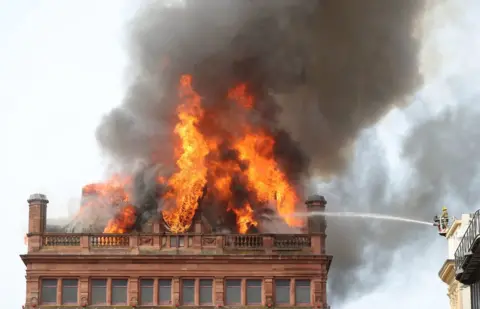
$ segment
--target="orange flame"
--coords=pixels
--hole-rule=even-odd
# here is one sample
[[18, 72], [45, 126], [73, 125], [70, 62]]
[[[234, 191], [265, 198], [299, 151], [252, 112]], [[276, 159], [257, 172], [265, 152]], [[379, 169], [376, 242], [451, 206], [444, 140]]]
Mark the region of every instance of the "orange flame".
[[209, 151], [208, 146], [202, 135], [198, 130], [196, 126], [203, 115], [200, 96], [194, 91], [191, 85], [192, 78], [188, 75], [183, 75], [180, 81], [179, 95], [182, 102], [177, 109], [179, 121], [175, 128], [175, 132], [181, 140], [181, 144], [180, 149], [176, 148], [176, 152], [180, 154], [177, 163], [179, 171], [171, 177], [168, 181], [171, 191], [167, 193], [165, 197], [167, 206], [163, 211], [163, 217], [172, 232], [177, 233], [186, 231], [190, 226], [196, 210], [198, 207], [198, 200], [202, 195], [206, 180], [207, 170], [204, 160]]
[[[267, 132], [250, 126], [247, 121], [236, 121], [241, 124], [234, 136], [229, 136], [229, 148], [237, 152], [238, 158], [245, 166], [238, 162], [221, 160], [220, 144], [222, 140], [216, 136], [204, 135], [199, 128], [205, 114], [199, 94], [192, 88], [192, 75], [183, 75], [180, 80], [178, 92], [180, 101], [177, 111], [178, 121], [173, 132], [179, 142], [175, 149], [177, 172], [170, 177], [158, 176], [156, 182], [168, 185], [168, 191], [164, 196], [165, 205], [161, 215], [172, 233], [181, 233], [187, 231], [190, 227], [207, 183], [212, 194], [228, 206], [227, 210], [235, 213], [238, 231], [243, 234], [248, 232], [250, 228], [258, 226], [253, 206], [257, 205], [247, 201], [234, 205], [232, 187], [235, 177], [240, 177], [242, 182], [253, 195], [256, 201], [262, 205], [270, 203], [274, 204], [279, 214], [289, 226], [299, 226], [304, 222], [291, 216], [299, 200], [295, 188], [290, 185], [287, 178], [276, 161], [274, 155], [275, 139]], [[124, 233], [130, 231], [136, 220], [136, 209], [132, 205], [132, 199], [126, 189], [130, 184], [131, 179], [118, 176], [114, 176], [105, 183], [88, 185], [83, 188], [84, 195], [93, 194], [105, 197], [119, 208], [117, 216], [110, 220], [105, 228], [104, 233]], [[249, 110], [255, 107], [255, 98], [247, 92], [247, 84], [239, 84], [228, 91], [228, 99], [235, 101], [242, 109]]]
[[[298, 198], [295, 191], [289, 184], [286, 177], [279, 168], [273, 156], [274, 139], [263, 132], [254, 132], [249, 127], [245, 128], [246, 133], [244, 137], [234, 142], [234, 149], [239, 152], [240, 159], [248, 162], [248, 169], [242, 170], [237, 163], [227, 162], [211, 158], [206, 162], [206, 156], [218, 153], [218, 144], [216, 139], [203, 136], [196, 127], [203, 115], [200, 97], [191, 87], [192, 76], [186, 75], [181, 78], [180, 85], [180, 96], [182, 103], [178, 110], [179, 124], [175, 127], [175, 132], [181, 139], [181, 154], [177, 164], [179, 171], [168, 181], [172, 189], [167, 197], [176, 199], [176, 206], [163, 212], [164, 217], [173, 232], [182, 232], [188, 229], [198, 206], [198, 200], [201, 196], [208, 174], [213, 174], [213, 187], [216, 197], [228, 203], [228, 210], [234, 212], [237, 217], [237, 225], [240, 233], [246, 233], [251, 226], [258, 226], [258, 222], [254, 218], [254, 212], [251, 206], [247, 201], [241, 208], [235, 208], [229, 201], [232, 197], [231, 187], [233, 175], [244, 174], [248, 180], [249, 189], [256, 193], [257, 197], [262, 203], [275, 202], [278, 213], [282, 216], [289, 225], [296, 226], [301, 225], [301, 221], [290, 216], [294, 211]], [[254, 106], [254, 97], [248, 94], [246, 84], [241, 84], [228, 91], [228, 98], [235, 101], [244, 108], [249, 109]]]

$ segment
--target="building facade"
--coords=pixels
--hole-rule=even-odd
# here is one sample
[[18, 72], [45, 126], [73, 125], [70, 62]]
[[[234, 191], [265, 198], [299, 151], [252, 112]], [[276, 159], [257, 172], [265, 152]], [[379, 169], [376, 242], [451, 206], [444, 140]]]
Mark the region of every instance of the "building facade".
[[470, 290], [471, 308], [473, 309], [480, 308], [480, 211], [476, 211], [471, 217], [467, 228], [459, 243], [454, 255], [455, 267], [455, 279], [467, 287], [468, 285]]
[[[328, 308], [326, 291], [327, 277], [332, 257], [325, 253], [326, 226], [324, 217], [309, 217], [303, 234], [245, 234], [241, 235], [214, 233], [198, 215], [189, 232], [182, 234], [172, 234], [163, 229], [160, 222], [152, 222], [152, 233], [109, 234], [53, 233], [46, 231], [47, 197], [41, 194], [34, 194], [29, 199], [28, 253], [21, 256], [26, 266], [26, 291], [25, 308], [104, 308], [227, 307], [263, 307]], [[322, 196], [314, 196], [305, 201], [309, 211], [324, 211], [326, 202]]]
[[470, 214], [462, 215], [462, 218], [454, 220], [452, 224], [448, 228], [445, 235], [448, 245], [448, 255], [446, 260], [439, 271], [439, 276], [443, 282], [445, 282], [448, 286], [448, 295], [450, 302], [450, 309], [471, 309], [470, 287], [459, 282], [455, 277], [455, 253], [464, 234], [470, 222]]

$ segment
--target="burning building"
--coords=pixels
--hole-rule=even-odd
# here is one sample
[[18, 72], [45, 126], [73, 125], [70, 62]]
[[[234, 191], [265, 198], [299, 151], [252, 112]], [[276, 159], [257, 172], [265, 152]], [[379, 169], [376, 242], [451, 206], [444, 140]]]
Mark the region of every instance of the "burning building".
[[257, 306], [279, 306], [327, 308], [326, 281], [332, 257], [325, 253], [326, 222], [324, 216], [308, 216], [308, 212], [322, 212], [327, 202], [322, 196], [314, 195], [302, 205], [298, 187], [275, 154], [275, 130], [254, 126], [255, 122], [244, 120], [256, 102], [245, 84], [239, 84], [228, 91], [226, 97], [237, 111], [237, 122], [231, 121], [227, 125], [236, 126], [234, 131], [226, 129], [213, 118], [203, 123], [205, 116], [216, 116], [216, 109], [209, 111], [193, 88], [191, 75], [181, 75], [178, 87], [177, 123], [175, 127], [175, 168], [169, 172], [150, 166], [143, 167], [132, 176], [117, 175], [105, 182], [85, 186], [82, 191], [82, 205], [70, 224], [61, 228], [48, 226], [46, 218], [48, 200], [44, 194], [34, 194], [29, 199], [28, 254], [21, 256], [27, 267], [27, 308], [46, 306], [138, 306], [156, 307], [167, 306]]
[[[119, 229], [110, 234], [108, 230], [127, 216], [122, 215], [107, 223], [104, 233], [60, 233], [48, 232], [46, 217], [48, 200], [44, 194], [32, 194], [28, 200], [29, 206], [28, 253], [21, 257], [27, 267], [27, 280], [26, 308], [61, 307], [87, 307], [98, 308], [116, 306], [159, 308], [163, 306], [227, 307], [234, 306], [272, 307], [277, 306], [327, 308], [326, 286], [327, 276], [332, 257], [325, 253], [326, 224], [324, 217], [308, 217], [300, 234], [264, 234], [247, 232], [243, 235], [243, 221], [237, 218], [239, 234], [216, 231], [198, 208], [193, 213], [190, 223], [179, 231], [167, 218], [150, 220], [152, 230], [147, 232], [124, 232]], [[326, 202], [322, 196], [313, 196], [305, 202], [307, 211], [324, 211]], [[124, 206], [119, 206], [125, 214], [133, 214]]]

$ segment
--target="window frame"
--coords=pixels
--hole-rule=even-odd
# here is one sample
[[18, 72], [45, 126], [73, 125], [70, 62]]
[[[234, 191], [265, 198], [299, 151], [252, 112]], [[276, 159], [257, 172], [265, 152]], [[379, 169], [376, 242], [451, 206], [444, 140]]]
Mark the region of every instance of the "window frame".
[[[128, 278], [122, 277], [114, 277], [110, 279], [110, 305], [115, 306], [123, 306], [128, 305], [128, 293], [129, 285], [130, 283]], [[114, 286], [114, 281], [118, 281], [116, 280], [124, 280], [126, 281], [126, 285], [125, 287], [123, 286], [120, 288], [125, 288], [125, 293], [126, 291], [125, 298], [125, 302], [118, 303], [114, 303], [113, 298], [113, 291], [115, 287]], [[107, 294], [108, 296], [108, 291]]]
[[[273, 279], [273, 297], [275, 305], [275, 306], [280, 307], [287, 307], [292, 306], [293, 301], [292, 296], [292, 278], [278, 277]], [[288, 281], [288, 302], [286, 303], [278, 303], [277, 300], [277, 281]]]
[[[244, 280], [243, 278], [234, 277], [224, 278], [224, 304], [227, 306], [242, 306], [244, 301], [243, 288], [242, 288]], [[227, 301], [227, 297], [228, 281], [230, 281], [231, 280], [236, 280], [240, 282], [240, 287], [239, 285], [240, 293], [240, 298], [239, 303], [228, 303]]]
[[[66, 277], [61, 279], [61, 304], [64, 305], [78, 305], [79, 303], [80, 293], [79, 292], [80, 279], [77, 277]], [[76, 298], [76, 302], [64, 302], [64, 290], [65, 286], [64, 281], [67, 280], [75, 280], [76, 282], [76, 290], [77, 294]], [[66, 286], [69, 288], [73, 288], [73, 286]]]
[[[140, 277], [139, 280], [139, 298], [138, 296], [140, 306], [155, 306], [155, 292], [156, 280], [155, 278], [145, 277]], [[151, 285], [152, 293], [152, 302], [150, 303], [143, 303], [142, 296], [142, 282], [146, 280], [152, 280], [152, 287]], [[146, 286], [149, 287], [151, 286]]]
[[[158, 306], [169, 306], [176, 305], [172, 303], [173, 299], [173, 295], [172, 297], [173, 291], [173, 278], [169, 277], [158, 277], [160, 278], [156, 278], [157, 292], [157, 299], [154, 300]], [[170, 283], [170, 298], [168, 302], [169, 303], [163, 302], [161, 302], [160, 295], [160, 289], [161, 287], [160, 282], [162, 281], [169, 281]]]
[[[109, 278], [101, 277], [94, 277], [89, 279], [89, 304], [94, 305], [100, 306], [104, 306], [107, 305], [108, 301], [108, 296], [109, 282]], [[105, 303], [93, 303], [93, 290], [94, 288], [93, 283], [94, 281], [98, 281], [101, 280], [105, 280]]]
[[[198, 282], [196, 278], [186, 277], [184, 278], [180, 278], [180, 293], [179, 301], [181, 306], [197, 306], [197, 282]], [[187, 281], [185, 280], [193, 281], [193, 300], [191, 304], [185, 304], [184, 301], [183, 297], [184, 293], [184, 281]]]
[[[294, 278], [293, 281], [293, 290], [295, 306], [302, 305], [311, 305], [312, 303], [312, 294], [313, 296], [312, 289], [312, 279], [310, 278]], [[297, 281], [308, 281], [309, 283], [308, 287], [309, 295], [309, 300], [307, 303], [303, 302], [298, 302], [297, 297]]]
[[[58, 305], [58, 301], [59, 285], [59, 280], [58, 278], [46, 277], [40, 279], [40, 304], [45, 305]], [[45, 302], [43, 299], [43, 284], [44, 280], [55, 280], [55, 301], [53, 302]], [[52, 288], [54, 286], [45, 286], [48, 288]]]
[[[198, 306], [214, 306], [215, 300], [215, 279], [211, 277], [201, 277], [197, 279], [198, 284], [198, 292], [195, 294], [198, 294]], [[211, 302], [209, 303], [201, 303], [201, 297], [200, 299], [201, 291], [201, 287], [202, 289], [201, 282], [203, 280], [209, 280], [211, 283], [211, 287], [210, 285], [211, 291]]]
[[[243, 280], [242, 285], [244, 281], [244, 290], [243, 288], [245, 294], [243, 298], [246, 306], [255, 306], [262, 305], [264, 302], [264, 281], [262, 276], [262, 278], [256, 277], [248, 277]], [[260, 291], [260, 302], [256, 303], [249, 303], [248, 300], [248, 281], [260, 281], [260, 287], [259, 285]]]

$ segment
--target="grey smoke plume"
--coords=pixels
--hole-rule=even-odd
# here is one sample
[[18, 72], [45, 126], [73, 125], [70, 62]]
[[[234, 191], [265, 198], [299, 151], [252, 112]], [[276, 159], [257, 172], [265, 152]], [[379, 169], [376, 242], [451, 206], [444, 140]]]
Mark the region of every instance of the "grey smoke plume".
[[[439, 115], [420, 122], [413, 127], [404, 141], [401, 155], [406, 164], [403, 175], [396, 174], [394, 178], [386, 168], [385, 155], [372, 130], [365, 132], [357, 142], [356, 155], [347, 173], [328, 184], [321, 186], [330, 202], [328, 206], [331, 211], [351, 211], [381, 213], [430, 221], [443, 205], [447, 206], [450, 214], [458, 217], [464, 212], [473, 212], [478, 208], [480, 177], [480, 146], [477, 142], [480, 137], [480, 129], [477, 124], [480, 115], [480, 111], [474, 108], [473, 99], [471, 104], [449, 109]], [[371, 290], [384, 282], [396, 253], [401, 249], [403, 253], [415, 255], [433, 241], [436, 240], [434, 228], [391, 222], [368, 220], [328, 218], [328, 236], [327, 251], [334, 256], [329, 283], [329, 288], [336, 304]], [[393, 179], [403, 178], [402, 183], [392, 183]]]
[[258, 108], [275, 127], [286, 127], [301, 144], [301, 148], [310, 158], [311, 167], [323, 173], [336, 172], [344, 168], [346, 160], [344, 148], [357, 136], [359, 130], [372, 124], [419, 85], [421, 80], [417, 69], [419, 42], [413, 35], [416, 19], [422, 16], [423, 0], [392, 1], [370, 0], [361, 2], [348, 0], [322, 1], [269, 0], [265, 1], [188, 1], [184, 7], [165, 7], [157, 3], [144, 8], [134, 21], [132, 44], [133, 81], [123, 105], [113, 110], [102, 122], [97, 132], [97, 138], [104, 150], [120, 161], [129, 164], [138, 158], [149, 160], [154, 152], [159, 159], [168, 163], [172, 156], [170, 139], [176, 103], [176, 87], [181, 73], [193, 74], [195, 88], [209, 102], [225, 95], [225, 90], [239, 81], [247, 81], [252, 91], [264, 98], [273, 93], [281, 97], [273, 103], [263, 101]]
[[[173, 144], [171, 139], [177, 103], [176, 88], [181, 74], [187, 73], [193, 75], [193, 87], [202, 95], [206, 118], [199, 126], [203, 134], [216, 134], [225, 139], [238, 128], [237, 111], [224, 99], [229, 88], [240, 82], [246, 82], [249, 91], [256, 96], [257, 103], [252, 112], [239, 118], [271, 133], [275, 138], [275, 155], [292, 182], [301, 186], [301, 180], [312, 175], [336, 175], [345, 172], [351, 152], [349, 148], [361, 130], [373, 124], [407, 95], [411, 94], [421, 83], [418, 68], [419, 40], [413, 36], [416, 21], [422, 15], [424, 0], [326, 0], [322, 1], [276, 0], [249, 1], [245, 0], [195, 0], [185, 2], [184, 6], [167, 8], [158, 3], [151, 4], [141, 10], [133, 22], [132, 51], [132, 83], [123, 104], [109, 113], [98, 127], [97, 138], [102, 148], [122, 167], [132, 167], [139, 161], [173, 167]], [[351, 252], [333, 252], [350, 259], [342, 262], [354, 270], [364, 256], [359, 245], [354, 245]], [[337, 272], [332, 275], [334, 293], [349, 293], [353, 283], [342, 279], [343, 274]], [[379, 181], [377, 190], [369, 194], [381, 197], [386, 191], [385, 185]], [[332, 223], [329, 233], [349, 237], [341, 229], [336, 233]]]

